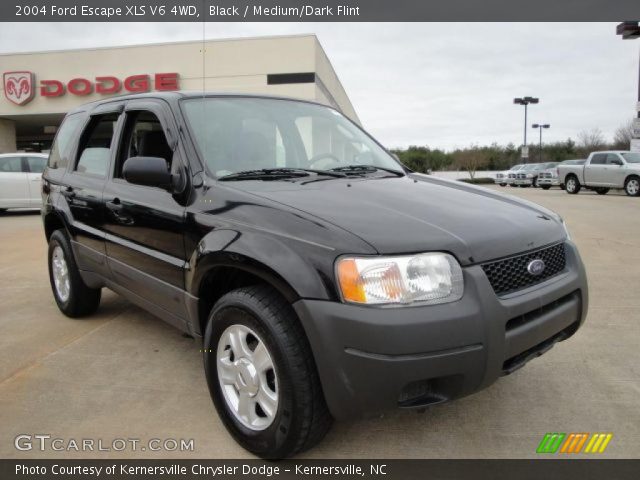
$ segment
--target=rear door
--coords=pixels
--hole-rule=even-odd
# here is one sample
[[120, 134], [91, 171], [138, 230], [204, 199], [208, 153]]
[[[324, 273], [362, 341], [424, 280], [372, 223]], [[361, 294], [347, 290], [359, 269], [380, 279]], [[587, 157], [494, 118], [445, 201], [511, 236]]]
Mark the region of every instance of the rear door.
[[612, 187], [623, 188], [625, 179], [627, 172], [625, 168], [625, 161], [618, 153], [609, 153], [607, 156], [607, 176], [608, 186]]
[[599, 153], [593, 155], [589, 164], [584, 169], [584, 180], [587, 185], [592, 186], [607, 186], [607, 153]]
[[115, 144], [114, 139], [119, 127], [122, 106], [108, 104], [93, 112], [86, 121], [80, 136], [72, 165], [65, 177], [61, 193], [66, 205], [64, 209], [71, 218], [70, 227], [76, 258], [81, 269], [93, 271], [108, 278], [109, 272], [106, 261], [104, 224], [105, 218], [102, 196], [112, 159], [115, 153]]
[[29, 199], [29, 188], [25, 166], [20, 155], [10, 156], [0, 157], [0, 208], [22, 208], [30, 206]]
[[147, 156], [164, 158], [170, 171], [177, 173], [185, 166], [184, 157], [176, 147], [177, 142], [175, 121], [168, 105], [160, 100], [146, 99], [127, 102], [117, 156], [104, 192], [105, 214], [106, 248], [111, 272], [116, 283], [167, 313], [161, 316], [180, 328], [184, 328], [183, 320], [186, 316], [184, 297], [184, 281], [187, 262], [185, 254], [183, 235], [185, 224], [185, 206], [171, 193], [161, 188], [130, 184], [123, 178], [122, 168], [125, 161], [132, 156]]
[[29, 201], [31, 207], [41, 208], [42, 204], [42, 196], [41, 192], [42, 174], [46, 165], [47, 159], [46, 157], [34, 155], [29, 156], [23, 157], [27, 167], [27, 174], [30, 198]]

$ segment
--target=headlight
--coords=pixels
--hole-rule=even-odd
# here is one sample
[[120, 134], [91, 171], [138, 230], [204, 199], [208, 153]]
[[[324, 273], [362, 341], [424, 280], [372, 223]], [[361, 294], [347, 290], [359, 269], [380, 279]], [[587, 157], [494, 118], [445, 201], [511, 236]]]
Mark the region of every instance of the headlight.
[[452, 302], [458, 300], [462, 297], [464, 289], [462, 269], [454, 257], [445, 253], [424, 253], [414, 255], [390, 257], [344, 257], [337, 260], [336, 267], [336, 274], [342, 297], [346, 302], [365, 304], [404, 304], [418, 302], [433, 304]]

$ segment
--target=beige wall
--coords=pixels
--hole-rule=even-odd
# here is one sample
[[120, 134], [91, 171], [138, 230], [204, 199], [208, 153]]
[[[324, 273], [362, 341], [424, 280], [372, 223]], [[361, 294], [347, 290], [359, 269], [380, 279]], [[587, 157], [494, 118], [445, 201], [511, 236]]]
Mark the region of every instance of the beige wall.
[[8, 153], [16, 151], [16, 138], [15, 125], [13, 121], [8, 120], [0, 119], [0, 153]]
[[[202, 90], [219, 91], [233, 91], [243, 93], [261, 93], [290, 96], [333, 104], [357, 121], [357, 115], [315, 35], [285, 37], [268, 37], [209, 41], [161, 44], [138, 46], [0, 55], [0, 72], [16, 70], [28, 70], [36, 73], [36, 86], [42, 79], [54, 79], [66, 82], [76, 77], [92, 78], [102, 75], [114, 75], [121, 79], [132, 74], [178, 72], [180, 76], [180, 88], [186, 90]], [[63, 113], [83, 103], [105, 97], [96, 93], [86, 96], [66, 95], [54, 98], [37, 95], [31, 102], [23, 106], [17, 106], [5, 99], [4, 92], [0, 92], [0, 116], [52, 113]], [[315, 71], [328, 92], [318, 87], [319, 82], [312, 84], [267, 85], [267, 73], [294, 73]]]

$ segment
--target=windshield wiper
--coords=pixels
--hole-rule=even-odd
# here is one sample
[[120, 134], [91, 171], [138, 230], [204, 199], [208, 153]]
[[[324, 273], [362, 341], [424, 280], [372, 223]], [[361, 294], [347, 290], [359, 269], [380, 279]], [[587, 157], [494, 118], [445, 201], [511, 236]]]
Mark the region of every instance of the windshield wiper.
[[300, 168], [278, 167], [280, 168], [268, 168], [242, 171], [223, 176], [218, 179], [222, 181], [237, 180], [270, 179], [291, 178], [304, 177], [309, 176], [310, 173], [314, 173], [318, 175], [324, 175], [339, 178], [347, 176], [342, 173], [324, 170]]
[[342, 167], [336, 167], [329, 170], [333, 172], [338, 172], [348, 174], [357, 174], [370, 173], [378, 171], [383, 171], [394, 174], [397, 176], [404, 176], [403, 172], [389, 168], [372, 165], [356, 164], [358, 165], [350, 165]]

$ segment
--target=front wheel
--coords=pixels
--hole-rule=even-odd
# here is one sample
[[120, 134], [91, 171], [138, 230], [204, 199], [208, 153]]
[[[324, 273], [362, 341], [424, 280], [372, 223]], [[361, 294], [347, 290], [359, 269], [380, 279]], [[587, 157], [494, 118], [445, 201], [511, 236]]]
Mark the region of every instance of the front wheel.
[[263, 458], [284, 458], [310, 448], [322, 439], [330, 427], [332, 420], [325, 402], [315, 364], [307, 338], [291, 306], [272, 288], [265, 286], [254, 286], [237, 289], [223, 296], [212, 309], [204, 337], [204, 366], [210, 393], [217, 410], [225, 426], [238, 443], [251, 452]]
[[578, 180], [575, 176], [570, 176], [566, 181], [565, 186], [566, 192], [570, 194], [576, 194], [580, 192], [581, 186]]
[[627, 179], [624, 187], [625, 191], [628, 196], [640, 196], [640, 177], [632, 176]]
[[81, 277], [75, 261], [69, 240], [62, 230], [56, 230], [49, 239], [48, 260], [50, 282], [55, 300], [60, 310], [66, 315], [73, 318], [85, 316], [95, 312], [100, 304], [101, 294], [101, 289], [94, 289], [87, 286]]
[[540, 187], [544, 190], [548, 190], [552, 187], [549, 185], [544, 185]]

